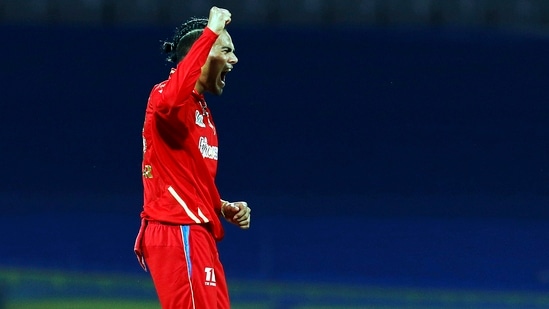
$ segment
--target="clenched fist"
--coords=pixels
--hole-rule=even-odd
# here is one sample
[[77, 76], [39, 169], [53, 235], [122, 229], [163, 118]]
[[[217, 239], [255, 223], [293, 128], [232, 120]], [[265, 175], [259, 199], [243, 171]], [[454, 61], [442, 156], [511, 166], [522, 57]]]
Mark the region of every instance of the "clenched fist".
[[248, 229], [250, 226], [251, 216], [250, 214], [252, 210], [248, 207], [246, 202], [235, 202], [231, 203], [227, 202], [224, 202], [221, 207], [221, 211], [226, 220], [232, 223], [237, 225], [243, 229]]
[[217, 34], [221, 34], [221, 33], [225, 28], [225, 26], [231, 22], [231, 14], [228, 10], [220, 8], [214, 6], [210, 10], [207, 27], [211, 30]]

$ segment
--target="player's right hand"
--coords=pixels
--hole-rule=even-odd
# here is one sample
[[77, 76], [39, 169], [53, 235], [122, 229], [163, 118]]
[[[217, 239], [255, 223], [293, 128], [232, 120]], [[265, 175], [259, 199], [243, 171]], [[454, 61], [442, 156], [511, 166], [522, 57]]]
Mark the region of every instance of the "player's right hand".
[[231, 14], [228, 10], [220, 8], [213, 6], [210, 10], [207, 27], [217, 34], [221, 34], [221, 33], [225, 28], [225, 26], [231, 22]]

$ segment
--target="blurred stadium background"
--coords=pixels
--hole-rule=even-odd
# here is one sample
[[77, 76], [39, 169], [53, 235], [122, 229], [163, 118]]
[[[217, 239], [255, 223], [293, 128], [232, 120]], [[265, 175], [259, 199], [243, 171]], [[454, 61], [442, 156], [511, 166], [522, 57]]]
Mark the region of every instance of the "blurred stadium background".
[[220, 246], [236, 308], [549, 308], [549, 125], [549, 1], [543, 0], [272, 0], [212, 1], [92, 0], [2, 0], [0, 6], [2, 112], [0, 116], [2, 147], [0, 254], [0, 308], [158, 308], [151, 280], [138, 266], [132, 251], [141, 208], [141, 128], [145, 104], [151, 86], [165, 78], [170, 70], [159, 51], [159, 40], [171, 37], [174, 27], [190, 16], [205, 16], [212, 4], [230, 9], [235, 20], [230, 27], [240, 61], [228, 78], [228, 86], [222, 98], [208, 97], [219, 129], [221, 146], [218, 184], [225, 199], [249, 201], [253, 211], [252, 229], [245, 232], [227, 225], [227, 236]]

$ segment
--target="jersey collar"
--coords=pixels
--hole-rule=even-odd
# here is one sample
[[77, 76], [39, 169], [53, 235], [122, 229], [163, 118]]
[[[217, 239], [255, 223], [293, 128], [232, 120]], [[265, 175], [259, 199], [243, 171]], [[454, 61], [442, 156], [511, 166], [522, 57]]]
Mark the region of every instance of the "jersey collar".
[[205, 101], [205, 98], [203, 94], [199, 94], [196, 90], [197, 89], [193, 89], [192, 94], [195, 98], [196, 99], [199, 101]]

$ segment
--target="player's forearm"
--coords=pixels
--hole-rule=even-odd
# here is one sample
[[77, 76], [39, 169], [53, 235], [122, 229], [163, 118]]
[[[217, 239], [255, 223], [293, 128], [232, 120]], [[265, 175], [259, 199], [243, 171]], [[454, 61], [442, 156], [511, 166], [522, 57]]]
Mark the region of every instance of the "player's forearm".
[[157, 108], [157, 111], [164, 114], [169, 114], [173, 108], [190, 96], [201, 73], [202, 67], [206, 62], [210, 51], [218, 36], [208, 28], [204, 28], [203, 33], [193, 45], [187, 54], [179, 63], [175, 72], [170, 77], [163, 89], [162, 95], [166, 98]]

